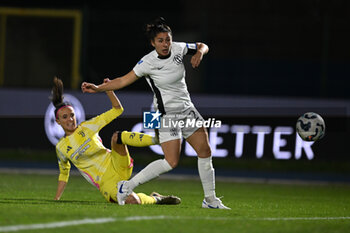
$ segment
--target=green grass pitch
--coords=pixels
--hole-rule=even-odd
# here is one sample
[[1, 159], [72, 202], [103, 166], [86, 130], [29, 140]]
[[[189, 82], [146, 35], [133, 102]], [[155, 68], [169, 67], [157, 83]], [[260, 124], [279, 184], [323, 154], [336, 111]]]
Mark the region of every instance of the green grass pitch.
[[[46, 175], [0, 174], [0, 232], [6, 232], [6, 227], [24, 225], [24, 229], [16, 228], [14, 232], [85, 232], [103, 233], [116, 232], [182, 232], [186, 233], [191, 232], [201, 233], [226, 232], [285, 232], [318, 232], [350, 232], [350, 187], [345, 185], [292, 185], [260, 184], [217, 182], [217, 196], [224, 196], [223, 202], [233, 210], [214, 210], [201, 208], [202, 194], [202, 188], [199, 181], [189, 180], [166, 180], [158, 179], [138, 187], [135, 191], [147, 193], [157, 191], [163, 194], [174, 194], [182, 197], [182, 204], [175, 206], [167, 206], [151, 205], [141, 206], [133, 205], [119, 206], [115, 204], [107, 203], [96, 189], [79, 176], [71, 177], [61, 201], [52, 201], [56, 191], [57, 176]], [[53, 223], [87, 219], [105, 219], [109, 218], [109, 222], [72, 225], [62, 227], [47, 225]], [[52, 227], [43, 229], [26, 229], [33, 224], [42, 224]]]

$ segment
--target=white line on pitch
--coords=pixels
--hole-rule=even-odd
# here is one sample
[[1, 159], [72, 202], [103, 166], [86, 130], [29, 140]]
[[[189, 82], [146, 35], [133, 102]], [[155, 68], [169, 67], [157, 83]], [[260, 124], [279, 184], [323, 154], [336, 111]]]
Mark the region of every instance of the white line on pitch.
[[97, 219], [87, 219], [68, 221], [57, 222], [38, 224], [19, 225], [7, 226], [1, 226], [0, 228], [0, 232], [7, 232], [25, 230], [41, 229], [56, 228], [70, 226], [86, 224], [97, 224], [102, 223], [113, 222], [117, 220], [114, 218], [99, 218]]
[[87, 219], [68, 221], [54, 222], [50, 223], [34, 224], [20, 225], [4, 226], [0, 226], [0, 232], [9, 232], [25, 230], [43, 229], [54, 228], [58, 228], [62, 227], [73, 226], [87, 224], [99, 224], [118, 221], [136, 221], [149, 220], [168, 219], [172, 220], [179, 219], [204, 220], [219, 221], [232, 221], [236, 220], [251, 221], [295, 221], [299, 220], [303, 221], [314, 220], [350, 220], [350, 217], [345, 216], [341, 217], [291, 217], [269, 218], [270, 217], [262, 218], [248, 218], [232, 217], [234, 218], [226, 217], [203, 217], [181, 216], [168, 216], [161, 215], [157, 216], [135, 216], [120, 218], [107, 218]]
[[264, 218], [253, 218], [249, 220], [254, 220], [271, 221], [287, 221], [304, 220], [349, 220], [350, 218], [350, 217], [287, 217], [271, 218], [268, 217]]

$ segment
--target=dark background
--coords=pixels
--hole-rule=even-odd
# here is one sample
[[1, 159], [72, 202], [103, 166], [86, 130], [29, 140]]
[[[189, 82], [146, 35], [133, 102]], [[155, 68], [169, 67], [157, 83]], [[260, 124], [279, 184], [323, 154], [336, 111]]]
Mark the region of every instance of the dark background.
[[[82, 41], [80, 69], [82, 80], [100, 84], [105, 77], [114, 78], [125, 74], [131, 70], [139, 59], [152, 49], [143, 33], [144, 25], [159, 16], [164, 16], [173, 31], [173, 40], [189, 42], [200, 41], [209, 45], [210, 51], [198, 70], [192, 70], [188, 64], [187, 81], [191, 93], [224, 94], [266, 96], [289, 96], [323, 98], [350, 98], [348, 89], [350, 74], [349, 68], [350, 63], [350, 3], [346, 0], [288, 0], [284, 1], [262, 0], [228, 1], [221, 0], [213, 1], [205, 1], [201, 0], [168, 2], [130, 1], [22, 1], [12, 0], [0, 2], [0, 7], [46, 8], [53, 9], [79, 9], [83, 14]], [[66, 81], [71, 79], [70, 66], [71, 32], [68, 19], [47, 19], [8, 17], [8, 23], [5, 78], [4, 87], [47, 88], [51, 86], [52, 75], [58, 75]], [[139, 91], [149, 91], [148, 86], [143, 79], [125, 89]], [[32, 72], [33, 67], [41, 67], [41, 73]], [[37, 45], [28, 49], [27, 43]], [[19, 32], [13, 35], [15, 28]], [[69, 89], [70, 82], [65, 82]], [[31, 66], [26, 65], [31, 60]]]

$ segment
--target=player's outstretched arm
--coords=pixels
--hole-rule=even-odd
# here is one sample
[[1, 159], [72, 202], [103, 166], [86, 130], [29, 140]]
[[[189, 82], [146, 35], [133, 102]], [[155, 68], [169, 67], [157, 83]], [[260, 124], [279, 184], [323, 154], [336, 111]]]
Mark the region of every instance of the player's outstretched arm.
[[92, 83], [83, 82], [81, 86], [82, 91], [88, 93], [94, 93], [108, 91], [118, 90], [131, 84], [137, 80], [138, 78], [133, 70], [127, 74], [121, 77], [110, 80], [110, 82], [105, 83], [98, 85], [96, 85]]
[[66, 186], [67, 182], [63, 181], [58, 181], [58, 183], [56, 195], [54, 199], [55, 200], [60, 200], [61, 197], [63, 193]]
[[[110, 100], [113, 107], [117, 109], [123, 108], [118, 98], [115, 94], [114, 91], [106, 91], [106, 93]], [[105, 80], [104, 78], [104, 83], [108, 83], [112, 81], [107, 78]]]
[[208, 53], [209, 49], [209, 48], [206, 44], [199, 42], [197, 42], [197, 50], [196, 54], [193, 55], [191, 59], [191, 63], [193, 68], [195, 68], [199, 66], [202, 60], [204, 55]]

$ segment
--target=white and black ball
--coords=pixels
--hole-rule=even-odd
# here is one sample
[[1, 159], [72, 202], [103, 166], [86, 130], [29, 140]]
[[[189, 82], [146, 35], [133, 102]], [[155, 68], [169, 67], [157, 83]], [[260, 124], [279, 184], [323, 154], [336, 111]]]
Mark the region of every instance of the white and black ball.
[[306, 141], [316, 141], [324, 137], [325, 133], [325, 123], [323, 119], [319, 114], [312, 112], [307, 112], [300, 116], [296, 124], [296, 128], [297, 132], [302, 139]]

